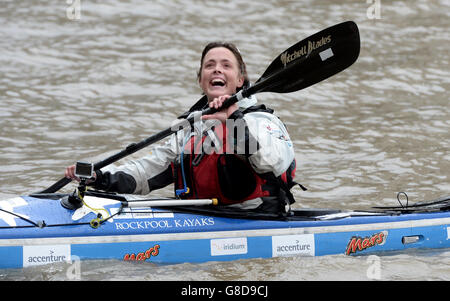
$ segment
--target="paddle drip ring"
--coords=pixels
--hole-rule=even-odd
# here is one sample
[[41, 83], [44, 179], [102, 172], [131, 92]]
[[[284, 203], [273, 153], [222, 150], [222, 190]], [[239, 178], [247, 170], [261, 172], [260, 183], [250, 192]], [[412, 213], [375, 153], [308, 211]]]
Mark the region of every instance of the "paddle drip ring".
[[[397, 199], [402, 208], [407, 208], [408, 206], [408, 195], [404, 192], [398, 192], [397, 197]], [[406, 198], [406, 207], [404, 206], [403, 205], [401, 201], [400, 200], [400, 196], [403, 194]]]

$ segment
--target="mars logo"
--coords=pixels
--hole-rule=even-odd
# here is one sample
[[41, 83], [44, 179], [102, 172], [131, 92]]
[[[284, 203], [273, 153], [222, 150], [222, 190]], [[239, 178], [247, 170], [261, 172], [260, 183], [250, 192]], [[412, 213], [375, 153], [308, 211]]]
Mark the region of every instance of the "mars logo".
[[387, 231], [382, 231], [371, 236], [362, 238], [363, 237], [354, 236], [351, 238], [347, 246], [345, 254], [348, 255], [356, 253], [378, 245], [383, 245], [386, 241], [387, 235]]
[[124, 255], [123, 260], [126, 261], [144, 261], [151, 258], [151, 256], [156, 256], [160, 253], [159, 252], [160, 245], [156, 244], [156, 245], [148, 249], [144, 252], [141, 252], [136, 254], [132, 253], [130, 254], [128, 253]]

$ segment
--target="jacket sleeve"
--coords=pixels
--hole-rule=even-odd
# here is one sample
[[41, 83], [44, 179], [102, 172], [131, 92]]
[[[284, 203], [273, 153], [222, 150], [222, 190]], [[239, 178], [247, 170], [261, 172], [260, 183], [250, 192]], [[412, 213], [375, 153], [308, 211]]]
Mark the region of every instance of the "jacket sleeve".
[[230, 116], [230, 117], [244, 120], [246, 127], [246, 134], [241, 136], [245, 139], [239, 139], [239, 133], [237, 136], [237, 143], [245, 143], [245, 154], [256, 172], [259, 173], [273, 172], [275, 176], [279, 176], [288, 169], [295, 157], [293, 145], [286, 128], [279, 118], [272, 114], [265, 112], [252, 112], [244, 115]]
[[97, 178], [93, 185], [94, 188], [112, 192], [135, 194], [148, 194], [153, 190], [167, 186], [173, 182], [171, 164], [175, 159], [177, 155], [177, 135], [172, 135], [168, 141], [162, 145], [153, 148], [150, 154], [139, 159], [130, 161], [123, 165], [119, 166], [115, 166], [111, 165], [106, 167], [99, 171], [96, 170]]

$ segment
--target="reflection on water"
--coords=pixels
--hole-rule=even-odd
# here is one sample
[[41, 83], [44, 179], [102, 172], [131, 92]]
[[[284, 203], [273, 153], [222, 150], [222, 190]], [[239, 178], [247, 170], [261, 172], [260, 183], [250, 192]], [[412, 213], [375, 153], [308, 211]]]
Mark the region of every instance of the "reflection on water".
[[[300, 92], [285, 95], [259, 94], [259, 100], [273, 107], [286, 124], [295, 144], [298, 163], [297, 180], [309, 188], [306, 192], [294, 191], [300, 207], [366, 208], [370, 206], [394, 204], [397, 191], [406, 191], [411, 202], [432, 199], [449, 193], [450, 147], [450, 109], [448, 93], [450, 75], [448, 50], [450, 43], [448, 1], [382, 1], [379, 19], [369, 19], [367, 2], [356, 0], [340, 4], [330, 1], [267, 1], [261, 2], [234, 0], [220, 2], [192, 0], [150, 1], [81, 1], [78, 19], [67, 15], [68, 3], [52, 1], [4, 1], [0, 13], [0, 98], [0, 198], [35, 192], [52, 184], [62, 176], [64, 167], [79, 159], [97, 161], [170, 126], [172, 120], [201, 96], [195, 77], [201, 49], [210, 40], [230, 40], [238, 45], [247, 63], [250, 76], [253, 81], [261, 75], [274, 57], [294, 43], [324, 28], [346, 20], [354, 20], [360, 28], [362, 47], [360, 57], [352, 67], [328, 80]], [[228, 279], [259, 279], [255, 271], [268, 270], [263, 276], [268, 279], [309, 279], [304, 274], [289, 267], [304, 264], [300, 259], [276, 259], [238, 262], [227, 265], [182, 265], [159, 271], [170, 280], [192, 274], [222, 280], [225, 273]], [[307, 261], [308, 269], [315, 269], [319, 280], [321, 270], [351, 270], [347, 259], [324, 258]], [[97, 263], [92, 279], [107, 279], [104, 275], [112, 273], [116, 279], [124, 279], [124, 263]], [[414, 254], [386, 259], [393, 267], [390, 279], [412, 279], [401, 269], [402, 264], [423, 259]], [[448, 272], [437, 267], [432, 260], [417, 263], [416, 270], [428, 265], [430, 274], [417, 275], [417, 279], [448, 278]], [[127, 266], [131, 272], [151, 280], [141, 266]], [[448, 263], [448, 257], [437, 256], [436, 265]], [[157, 193], [165, 196], [173, 191], [170, 186]], [[51, 272], [46, 267], [30, 275]], [[365, 277], [352, 273], [357, 280]], [[142, 150], [136, 157], [150, 150]], [[22, 279], [19, 271], [15, 279]]]

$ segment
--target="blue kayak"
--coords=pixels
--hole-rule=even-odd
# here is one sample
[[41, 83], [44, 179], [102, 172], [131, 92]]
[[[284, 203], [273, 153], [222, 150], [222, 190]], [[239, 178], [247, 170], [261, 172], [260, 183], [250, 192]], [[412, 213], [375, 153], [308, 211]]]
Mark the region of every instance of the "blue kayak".
[[68, 194], [39, 194], [17, 197], [0, 201], [0, 268], [19, 268], [74, 260], [109, 259], [132, 261], [145, 261], [163, 264], [171, 264], [188, 262], [225, 261], [250, 258], [266, 258], [284, 256], [318, 256], [334, 254], [344, 254], [350, 256], [390, 251], [400, 251], [412, 248], [450, 248], [450, 196], [406, 206], [372, 208], [366, 211], [350, 211], [327, 209], [297, 209], [284, 216], [229, 210], [212, 205], [184, 205], [182, 201], [171, 199], [140, 199], [135, 196], [111, 194], [88, 191], [80, 208], [71, 210], [62, 206], [60, 202], [67, 198]]

